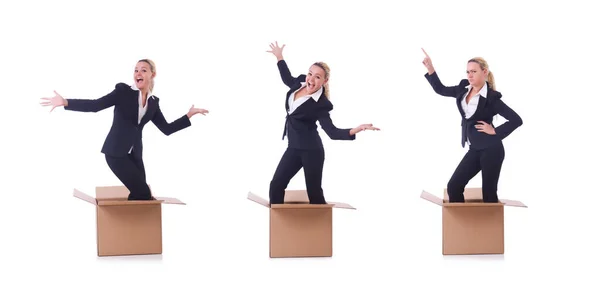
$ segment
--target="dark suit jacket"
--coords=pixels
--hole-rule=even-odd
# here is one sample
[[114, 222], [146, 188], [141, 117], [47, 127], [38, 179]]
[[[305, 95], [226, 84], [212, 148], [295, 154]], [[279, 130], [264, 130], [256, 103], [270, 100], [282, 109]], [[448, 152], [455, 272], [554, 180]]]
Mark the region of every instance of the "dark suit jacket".
[[146, 113], [142, 119], [140, 124], [138, 124], [139, 90], [133, 90], [129, 85], [122, 83], [118, 83], [112, 92], [98, 99], [67, 99], [68, 103], [64, 110], [84, 112], [97, 112], [105, 109], [114, 106], [114, 113], [112, 125], [102, 148], [101, 152], [108, 155], [117, 157], [126, 156], [133, 145], [133, 155], [138, 158], [142, 158], [143, 145], [142, 142], [142, 131], [146, 123], [152, 121], [160, 131], [167, 135], [174, 133], [191, 125], [189, 118], [185, 115], [171, 123], [167, 122], [162, 113], [159, 106], [159, 99], [153, 96], [148, 99], [148, 105]]
[[[461, 143], [464, 148], [468, 136], [472, 148], [479, 150], [499, 143], [523, 123], [521, 117], [501, 100], [501, 93], [492, 89], [487, 84], [487, 97], [480, 97], [476, 111], [470, 119], [465, 119], [465, 113], [462, 107], [461, 102], [466, 92], [469, 84], [468, 80], [464, 79], [456, 86], [447, 87], [442, 84], [436, 72], [430, 75], [426, 72], [425, 77], [433, 88], [435, 92], [443, 96], [454, 97], [461, 116], [462, 136]], [[493, 126], [493, 115], [499, 114], [508, 121], [495, 128], [496, 135], [490, 135], [486, 133], [478, 131], [475, 126], [480, 121], [484, 121]]]
[[[329, 113], [333, 108], [332, 104], [325, 95], [321, 95], [318, 101], [311, 98], [301, 105], [290, 114], [287, 115], [282, 139], [288, 136], [288, 147], [300, 149], [316, 149], [323, 148], [322, 141], [317, 131], [316, 121], [319, 121], [322, 128], [331, 139], [336, 140], [355, 140], [355, 135], [350, 136], [349, 129], [339, 129], [333, 123]], [[289, 109], [289, 105], [288, 100], [290, 95], [301, 87], [306, 78], [304, 74], [297, 77], [292, 76], [285, 61], [283, 59], [277, 63], [282, 80], [290, 89], [286, 94], [285, 101], [286, 114]]]

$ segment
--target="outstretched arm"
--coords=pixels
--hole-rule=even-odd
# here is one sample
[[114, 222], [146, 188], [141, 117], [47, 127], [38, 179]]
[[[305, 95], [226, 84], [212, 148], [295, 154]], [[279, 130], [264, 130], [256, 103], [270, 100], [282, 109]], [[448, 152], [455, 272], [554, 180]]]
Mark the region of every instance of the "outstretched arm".
[[357, 127], [351, 129], [345, 128], [347, 129], [340, 129], [336, 127], [333, 123], [331, 118], [328, 112], [321, 114], [318, 120], [322, 128], [331, 139], [336, 140], [353, 140], [356, 138], [356, 134], [362, 131], [369, 130], [380, 130], [379, 128], [375, 127], [371, 124], [363, 124]]
[[124, 88], [120, 85], [124, 85], [126, 84], [118, 83], [112, 92], [100, 98], [96, 99], [65, 99], [54, 90], [55, 96], [51, 98], [42, 98], [43, 102], [40, 104], [43, 106], [52, 106], [51, 112], [57, 107], [63, 106], [65, 110], [77, 111], [82, 112], [97, 112], [103, 110], [116, 104], [118, 100], [119, 89]]
[[153, 116], [152, 121], [159, 130], [164, 134], [168, 136], [187, 127], [191, 126], [190, 118], [196, 114], [206, 115], [209, 111], [204, 109], [196, 108], [195, 109], [193, 104], [188, 113], [173, 122], [169, 123], [166, 120], [157, 102], [157, 110]]
[[355, 140], [355, 135], [350, 133], [351, 129], [345, 128], [347, 129], [342, 129], [338, 128], [334, 125], [330, 116], [329, 112], [323, 112], [318, 120], [322, 128], [326, 133], [332, 140]]
[[170, 123], [167, 122], [159, 106], [158, 105], [156, 112], [151, 120], [160, 131], [167, 136], [190, 126], [192, 125], [187, 114]]

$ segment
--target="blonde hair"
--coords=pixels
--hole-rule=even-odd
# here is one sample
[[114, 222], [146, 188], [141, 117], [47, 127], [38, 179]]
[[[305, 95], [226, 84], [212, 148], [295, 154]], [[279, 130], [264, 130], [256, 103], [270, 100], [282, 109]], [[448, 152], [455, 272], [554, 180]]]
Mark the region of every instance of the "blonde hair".
[[487, 80], [489, 84], [491, 89], [496, 90], [495, 80], [493, 75], [491, 71], [489, 70], [489, 66], [487, 62], [481, 57], [476, 57], [471, 59], [467, 62], [471, 62], [479, 64], [479, 65], [482, 70], [486, 70], [487, 68], [488, 73]]
[[[312, 65], [314, 65], [324, 70], [325, 72], [325, 80], [328, 80], [330, 75], [330, 69], [328, 65], [326, 63], [322, 62], [316, 62]], [[324, 94], [328, 100], [330, 97], [328, 83], [328, 82], [323, 85], [324, 89]]]
[[[154, 62], [152, 60], [148, 59], [142, 59], [137, 62], [144, 62], [148, 64], [149, 64], [151, 72], [154, 74], [156, 74], [156, 66]], [[151, 94], [153, 90], [154, 84], [154, 78], [152, 78], [149, 89], [150, 93]]]

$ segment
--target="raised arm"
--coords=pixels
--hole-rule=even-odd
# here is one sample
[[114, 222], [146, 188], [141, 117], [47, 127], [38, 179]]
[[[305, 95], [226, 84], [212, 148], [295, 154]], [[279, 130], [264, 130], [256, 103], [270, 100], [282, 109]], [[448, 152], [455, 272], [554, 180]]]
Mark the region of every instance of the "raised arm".
[[448, 97], [453, 97], [455, 98], [460, 95], [460, 91], [464, 89], [469, 81], [465, 80], [461, 81], [460, 85], [452, 86], [445, 86], [440, 80], [436, 72], [433, 72], [433, 74], [425, 74], [425, 76], [435, 92], [440, 95]]
[[290, 88], [293, 86], [296, 81], [296, 78], [292, 76], [286, 63], [285, 60], [281, 60], [277, 62], [277, 64], [281, 78], [284, 84]]
[[271, 43], [270, 46], [271, 50], [266, 52], [274, 54], [277, 59], [277, 64], [280, 74], [282, 80], [285, 85], [291, 88], [294, 83], [296, 82], [296, 78], [292, 76], [290, 71], [283, 57], [282, 52], [285, 46], [285, 44], [280, 47], [276, 41], [275, 44]]
[[425, 55], [425, 57], [422, 63], [427, 68], [427, 72], [425, 75], [425, 77], [428, 81], [436, 93], [443, 96], [450, 97], [456, 97], [459, 91], [460, 86], [452, 86], [448, 87], [443, 85], [436, 72], [432, 64], [432, 61], [427, 53], [422, 47], [422, 50]]

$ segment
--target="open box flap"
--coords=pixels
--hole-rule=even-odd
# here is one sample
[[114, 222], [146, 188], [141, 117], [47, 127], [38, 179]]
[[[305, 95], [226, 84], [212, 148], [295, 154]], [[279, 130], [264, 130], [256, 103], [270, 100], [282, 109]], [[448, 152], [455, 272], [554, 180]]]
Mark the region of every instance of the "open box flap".
[[507, 206], [520, 207], [529, 208], [525, 204], [521, 202], [516, 200], [500, 199], [500, 202]]
[[355, 210], [357, 209], [349, 204], [340, 202], [328, 202], [329, 204], [333, 204], [333, 207], [335, 208], [350, 209]]
[[443, 200], [437, 196], [423, 190], [420, 197], [437, 205], [442, 206], [443, 204]]
[[176, 198], [168, 197], [155, 197], [156, 200], [162, 201], [162, 203], [167, 204], [173, 204], [186, 205], [186, 203], [185, 203], [180, 200]]
[[248, 199], [266, 207], [270, 207], [269, 201], [251, 192], [249, 192], [247, 196], [247, 200]]
[[74, 189], [73, 194], [73, 196], [80, 199], [90, 203], [94, 205], [97, 205], [97, 200], [93, 197], [80, 191], [76, 189]]

